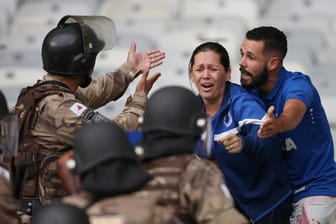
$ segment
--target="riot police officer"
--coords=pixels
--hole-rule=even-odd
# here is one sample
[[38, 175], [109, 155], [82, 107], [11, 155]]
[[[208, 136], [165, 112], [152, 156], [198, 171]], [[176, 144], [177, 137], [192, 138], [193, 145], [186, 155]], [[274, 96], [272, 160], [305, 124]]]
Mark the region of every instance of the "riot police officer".
[[159, 224], [168, 223], [172, 217], [170, 210], [163, 207], [158, 199], [159, 194], [153, 194], [149, 195], [141, 189], [152, 179], [145, 171], [132, 146], [125, 131], [118, 126], [112, 123], [101, 123], [80, 128], [76, 135], [74, 145], [74, 157], [66, 162], [70, 168], [69, 164], [73, 163], [74, 174], [80, 176], [81, 191], [77, 194], [63, 198], [63, 202], [75, 205], [86, 209], [92, 223], [148, 224], [153, 223]]
[[[161, 64], [165, 56], [163, 52], [157, 50], [142, 52], [136, 52], [136, 45], [132, 43], [128, 54], [127, 61], [115, 71], [99, 76], [95, 80], [91, 80], [97, 54], [101, 51], [112, 47], [116, 40], [116, 33], [114, 24], [112, 20], [103, 16], [63, 16], [57, 26], [48, 33], [44, 39], [42, 46], [42, 55], [43, 67], [48, 73], [34, 85], [23, 89], [14, 108], [15, 113], [19, 115], [20, 121], [20, 144], [18, 156], [15, 161], [16, 165], [21, 161], [26, 161], [30, 166], [26, 183], [24, 187], [21, 201], [25, 211], [31, 210], [34, 205], [46, 204], [56, 197], [63, 197], [65, 193], [62, 182], [59, 178], [56, 169], [55, 160], [62, 154], [72, 148], [74, 135], [78, 128], [86, 124], [105, 122], [111, 122], [111, 120], [93, 110], [104, 105], [110, 101], [118, 99], [125, 91], [129, 84], [133, 80], [141, 73]], [[148, 92], [160, 74], [158, 73], [150, 77], [143, 75], [136, 86], [136, 91], [133, 96], [128, 99], [124, 110], [112, 120], [126, 130], [132, 130], [137, 128], [137, 119], [143, 112]]]

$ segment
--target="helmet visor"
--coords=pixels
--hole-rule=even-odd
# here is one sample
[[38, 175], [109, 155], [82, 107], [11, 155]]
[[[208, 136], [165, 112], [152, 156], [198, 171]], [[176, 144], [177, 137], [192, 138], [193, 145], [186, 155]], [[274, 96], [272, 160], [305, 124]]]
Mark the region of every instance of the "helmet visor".
[[8, 115], [3, 117], [0, 121], [0, 150], [2, 155], [5, 156], [14, 156], [16, 155], [18, 150], [19, 130], [19, 120], [17, 115]]
[[105, 16], [77, 16], [67, 15], [62, 18], [57, 26], [62, 26], [63, 24], [70, 23], [79, 23], [81, 31], [83, 40], [84, 53], [97, 53], [102, 50], [110, 49], [115, 45], [117, 37], [115, 36], [117, 35], [116, 31], [116, 27], [113, 21], [109, 18]]

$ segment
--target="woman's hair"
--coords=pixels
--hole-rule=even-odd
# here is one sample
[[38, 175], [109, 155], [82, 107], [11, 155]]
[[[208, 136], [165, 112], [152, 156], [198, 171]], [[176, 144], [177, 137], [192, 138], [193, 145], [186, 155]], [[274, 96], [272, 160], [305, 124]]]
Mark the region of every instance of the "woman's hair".
[[204, 52], [211, 51], [216, 52], [219, 56], [220, 54], [220, 62], [223, 66], [226, 72], [230, 67], [230, 61], [228, 53], [226, 49], [220, 44], [216, 42], [205, 42], [195, 48], [190, 59], [188, 67], [189, 70], [189, 72], [194, 64], [195, 56], [200, 52]]

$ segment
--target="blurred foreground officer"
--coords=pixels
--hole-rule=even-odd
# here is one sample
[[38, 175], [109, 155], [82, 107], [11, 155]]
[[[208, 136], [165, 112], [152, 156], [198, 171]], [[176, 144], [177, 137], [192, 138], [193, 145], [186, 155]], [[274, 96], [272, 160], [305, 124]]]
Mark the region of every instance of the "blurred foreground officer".
[[76, 206], [68, 204], [58, 203], [53, 203], [46, 206], [40, 208], [37, 213], [33, 216], [32, 220], [32, 224], [90, 224], [88, 216], [84, 210]]
[[[31, 211], [41, 203], [45, 204], [56, 197], [65, 195], [62, 183], [57, 175], [55, 161], [59, 156], [72, 148], [75, 131], [82, 125], [103, 122], [110, 122], [110, 120], [92, 109], [105, 105], [105, 104], [122, 96], [129, 84], [137, 75], [161, 64], [165, 54], [159, 51], [136, 52], [136, 45], [132, 43], [126, 62], [116, 71], [100, 76], [96, 79], [91, 81], [91, 76], [94, 69], [97, 54], [102, 50], [111, 48], [116, 40], [116, 33], [113, 21], [106, 17], [100, 16], [65, 16], [59, 22], [57, 26], [46, 35], [42, 47], [42, 58], [44, 68], [48, 73], [33, 86], [24, 88], [21, 92], [14, 110], [20, 119], [20, 144], [18, 157], [15, 161], [15, 165], [24, 160], [30, 165], [27, 182], [24, 188], [22, 202], [24, 211]], [[137, 119], [143, 112], [148, 92], [160, 74], [158, 73], [149, 79], [147, 75], [142, 76], [137, 85], [135, 94], [128, 99], [124, 111], [112, 120], [126, 130], [133, 130], [137, 128]]]
[[[19, 219], [17, 215], [17, 211], [19, 210], [19, 205], [18, 201], [14, 198], [13, 191], [13, 187], [10, 178], [10, 171], [8, 167], [3, 166], [3, 162], [2, 160], [4, 156], [14, 156], [16, 147], [17, 137], [17, 133], [18, 129], [12, 126], [18, 125], [13, 118], [9, 113], [6, 100], [2, 92], [0, 90], [0, 154], [1, 158], [0, 165], [0, 223], [7, 224], [19, 224]], [[12, 129], [15, 132], [11, 132]]]
[[73, 163], [77, 175], [79, 175], [82, 190], [79, 194], [75, 194], [64, 198], [63, 202], [75, 205], [86, 209], [90, 217], [91, 224], [99, 224], [103, 223], [116, 224], [151, 224], [170, 223], [171, 211], [160, 204], [159, 195], [155, 194], [151, 195], [141, 190], [151, 178], [145, 171], [137, 157], [132, 146], [129, 141], [126, 133], [118, 126], [112, 123], [103, 123], [82, 127], [78, 132], [75, 138], [74, 147], [74, 159], [67, 162], [68, 165]]
[[[222, 224], [249, 223], [235, 208], [229, 191], [225, 185], [221, 171], [210, 161], [197, 158], [193, 153], [202, 136], [211, 136], [204, 130], [210, 130], [208, 119], [202, 111], [198, 98], [190, 91], [182, 87], [173, 86], [169, 86], [156, 91], [149, 99], [146, 107], [142, 125], [143, 139], [137, 144], [136, 151], [141, 156], [147, 172], [155, 178], [146, 185], [145, 189], [150, 195], [159, 193], [162, 204], [174, 208], [174, 214], [176, 223], [210, 223]], [[206, 137], [204, 140], [204, 150], [207, 150]]]

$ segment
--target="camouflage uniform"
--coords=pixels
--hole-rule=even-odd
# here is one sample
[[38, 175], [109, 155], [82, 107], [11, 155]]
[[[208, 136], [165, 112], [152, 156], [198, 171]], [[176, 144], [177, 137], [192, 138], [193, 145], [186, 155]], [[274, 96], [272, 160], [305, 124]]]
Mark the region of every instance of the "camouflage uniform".
[[145, 191], [140, 191], [126, 195], [120, 195], [118, 196], [105, 198], [92, 204], [93, 199], [91, 194], [87, 192], [81, 192], [80, 194], [66, 197], [63, 200], [63, 202], [75, 205], [82, 208], [88, 207], [87, 212], [89, 216], [91, 224], [152, 224], [150, 223], [160, 224], [173, 223], [173, 208], [165, 206], [159, 203], [160, 192], [157, 192], [150, 195]]
[[225, 194], [225, 188], [222, 174], [212, 162], [205, 160], [200, 160], [190, 155], [182, 155], [178, 156], [171, 156], [159, 159], [146, 163], [145, 166], [150, 174], [155, 178], [147, 184], [142, 190], [132, 194], [120, 196], [112, 197], [96, 202], [89, 206], [93, 199], [89, 193], [82, 192], [78, 195], [70, 196], [63, 199], [64, 202], [74, 204], [80, 207], [88, 207], [87, 211], [93, 224], [98, 223], [145, 224], [156, 223], [154, 224], [167, 223], [184, 223], [189, 224], [193, 223], [224, 224], [243, 224], [250, 223], [235, 208], [233, 202], [228, 195]]
[[175, 212], [175, 220], [180, 220], [176, 223], [201, 223], [224, 224], [226, 223], [235, 224], [249, 223], [244, 216], [237, 211], [226, 187], [224, 183], [223, 177], [219, 169], [211, 162], [207, 160], [202, 160], [197, 158], [192, 155], [176, 155], [159, 158], [145, 163], [145, 167], [150, 175], [154, 176], [154, 179], [149, 183], [145, 189], [151, 194], [154, 192], [160, 192], [161, 202], [173, 207]]
[[[28, 199], [35, 198], [40, 199], [42, 204], [46, 204], [55, 197], [63, 196], [65, 194], [62, 183], [57, 174], [55, 161], [63, 152], [72, 148], [75, 131], [84, 124], [80, 116], [72, 110], [73, 105], [84, 106], [94, 109], [104, 105], [110, 101], [118, 99], [125, 91], [129, 84], [133, 79], [135, 74], [135, 70], [129, 63], [125, 63], [115, 72], [100, 76], [96, 79], [86, 88], [78, 88], [76, 95], [65, 89], [54, 94], [49, 95], [43, 98], [33, 110], [32, 118], [30, 124], [29, 130], [31, 137], [30, 141], [25, 137], [20, 144], [19, 154], [15, 161], [16, 164], [21, 161], [26, 161], [33, 166], [30, 170], [28, 180], [24, 188], [23, 197]], [[124, 111], [117, 116], [112, 120], [126, 130], [133, 130], [137, 128], [137, 122], [138, 116], [142, 115], [147, 97], [145, 92], [135, 93], [133, 97], [128, 99]], [[26, 112], [23, 105], [17, 104], [13, 110], [22, 118]], [[39, 83], [51, 80], [50, 76], [46, 75]], [[30, 147], [32, 140], [38, 149]], [[28, 148], [28, 150], [23, 150], [23, 148]]]
[[19, 207], [19, 205], [12, 193], [11, 186], [8, 180], [0, 173], [0, 223], [9, 224], [16, 224], [20, 223], [19, 218], [17, 214]]

